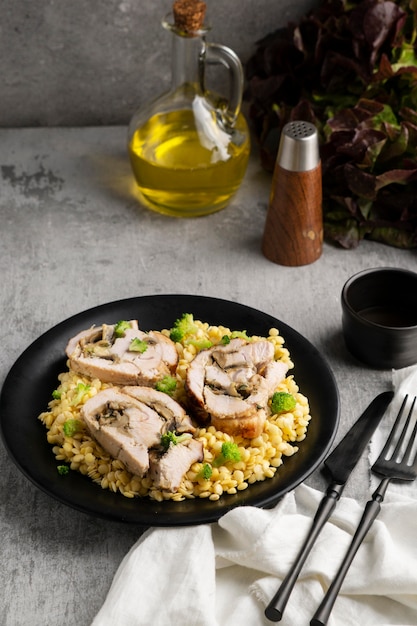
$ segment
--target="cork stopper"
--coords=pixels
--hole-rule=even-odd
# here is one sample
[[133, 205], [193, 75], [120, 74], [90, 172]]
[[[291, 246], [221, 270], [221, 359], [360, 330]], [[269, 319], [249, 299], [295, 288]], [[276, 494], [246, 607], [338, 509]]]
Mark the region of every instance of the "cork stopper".
[[194, 33], [202, 29], [204, 21], [206, 9], [206, 3], [200, 0], [176, 0], [173, 5], [173, 10], [175, 25], [176, 28], [181, 31], [187, 33]]

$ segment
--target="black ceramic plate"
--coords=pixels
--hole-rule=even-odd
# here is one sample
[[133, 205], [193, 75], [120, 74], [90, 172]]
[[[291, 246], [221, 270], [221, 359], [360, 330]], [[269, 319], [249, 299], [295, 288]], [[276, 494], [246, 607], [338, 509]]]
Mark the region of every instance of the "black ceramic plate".
[[[324, 459], [333, 441], [339, 421], [339, 395], [333, 375], [320, 353], [302, 336], [284, 323], [264, 313], [234, 302], [201, 296], [177, 295], [159, 295], [134, 298], [112, 302], [87, 310], [64, 321], [45, 333], [26, 349], [13, 366], [6, 379], [0, 396], [0, 423], [4, 443], [10, 455], [22, 472], [39, 488], [62, 503], [88, 514], [113, 520], [153, 526], [175, 526], [213, 522], [235, 506], [246, 505], [269, 507], [308, 477]], [[293, 373], [302, 393], [308, 397], [312, 416], [307, 436], [296, 455], [285, 459], [284, 464], [273, 478], [252, 485], [247, 489], [235, 495], [225, 495], [215, 502], [199, 499], [180, 502], [165, 501], [160, 503], [145, 499], [129, 499], [101, 488], [89, 479], [76, 472], [61, 477], [57, 471], [57, 463], [46, 439], [46, 429], [36, 417], [45, 410], [57, 383], [57, 375], [66, 369], [65, 347], [69, 338], [93, 324], [114, 323], [122, 319], [138, 319], [142, 330], [169, 328], [185, 312], [192, 313], [196, 319], [263, 336], [273, 327], [278, 328], [295, 364]]]

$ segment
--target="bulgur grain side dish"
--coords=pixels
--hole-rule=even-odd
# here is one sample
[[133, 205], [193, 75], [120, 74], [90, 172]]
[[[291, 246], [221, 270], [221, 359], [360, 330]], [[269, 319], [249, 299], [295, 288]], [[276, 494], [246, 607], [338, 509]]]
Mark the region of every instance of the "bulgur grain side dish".
[[[144, 355], [150, 342], [149, 358], [159, 371], [159, 377], [127, 383], [123, 376], [114, 383], [108, 374], [100, 375], [100, 368], [91, 370], [89, 375], [68, 356], [68, 370], [58, 375], [59, 382], [46, 411], [38, 416], [47, 429], [46, 435], [61, 474], [73, 469], [87, 476], [104, 489], [119, 492], [128, 498], [147, 497], [158, 501], [203, 498], [215, 501], [225, 494], [234, 494], [247, 488], [253, 483], [273, 477], [286, 458], [298, 452], [297, 444], [306, 438], [310, 416], [308, 399], [301, 393], [293, 376], [288, 373], [294, 365], [277, 328], [271, 328], [265, 337], [247, 336], [246, 331], [234, 331], [224, 326], [214, 326], [193, 318], [192, 314], [184, 314], [171, 329], [141, 333], [136, 343], [132, 344], [137, 335], [129, 332], [135, 322], [120, 322], [116, 325], [100, 327], [100, 336], [92, 341], [91, 329], [81, 342], [85, 354], [116, 360], [107, 350], [119, 352], [116, 361], [120, 361], [120, 348], [102, 339], [106, 334], [121, 337], [129, 336], [129, 351]], [[142, 449], [144, 465], [132, 466], [128, 455], [118, 453], [125, 444], [118, 440], [113, 448], [102, 437], [109, 423], [117, 424], [117, 434], [130, 430], [141, 402], [157, 410], [165, 425], [154, 444], [146, 444], [147, 454]], [[165, 365], [161, 366], [152, 352], [155, 342], [148, 337], [155, 332], [163, 338], [164, 351], [169, 340], [175, 346], [176, 358], [160, 356]], [[186, 464], [174, 480], [168, 475], [172, 467], [169, 463], [162, 464], [169, 456], [189, 452], [188, 464], [183, 455], [176, 466]], [[212, 420], [210, 413], [215, 408], [201, 399], [207, 395], [220, 407], [232, 407], [233, 415], [225, 415], [222, 408]], [[71, 355], [81, 339], [77, 335], [77, 342], [69, 343]], [[199, 369], [199, 361], [204, 361], [204, 378]], [[225, 383], [222, 379], [225, 372], [233, 372]], [[239, 349], [243, 351], [238, 364], [235, 359]], [[251, 379], [248, 384], [248, 372], [251, 367]], [[135, 360], [135, 355], [130, 354], [128, 360]], [[241, 417], [243, 426], [237, 428]], [[126, 423], [127, 415], [133, 422]]]

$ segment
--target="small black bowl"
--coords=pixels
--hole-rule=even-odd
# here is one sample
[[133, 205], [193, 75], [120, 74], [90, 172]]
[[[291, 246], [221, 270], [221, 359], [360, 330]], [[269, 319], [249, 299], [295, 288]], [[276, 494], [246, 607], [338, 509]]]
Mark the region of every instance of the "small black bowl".
[[342, 310], [342, 327], [347, 348], [356, 358], [377, 369], [397, 369], [417, 363], [417, 274], [411, 271], [397, 268], [383, 267], [365, 270], [351, 277], [344, 285], [341, 296]]

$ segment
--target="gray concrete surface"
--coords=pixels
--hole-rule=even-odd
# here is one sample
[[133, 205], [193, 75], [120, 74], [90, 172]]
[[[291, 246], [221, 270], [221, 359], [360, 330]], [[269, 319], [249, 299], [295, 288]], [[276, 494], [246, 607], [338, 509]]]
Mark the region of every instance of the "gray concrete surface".
[[[375, 394], [389, 387], [390, 373], [369, 369], [355, 361], [345, 349], [341, 333], [340, 291], [347, 277], [362, 269], [383, 264], [417, 270], [417, 252], [404, 251], [364, 241], [357, 250], [348, 252], [325, 245], [322, 257], [312, 265], [290, 269], [266, 261], [260, 250], [271, 178], [263, 172], [254, 155], [240, 191], [227, 209], [212, 216], [190, 220], [166, 218], [142, 208], [136, 201], [126, 154], [126, 127], [0, 130], [0, 326], [1, 330], [0, 385], [19, 354], [39, 335], [71, 315], [101, 303], [134, 296], [169, 293], [199, 294], [233, 300], [271, 314], [298, 330], [325, 355], [335, 375], [340, 391], [342, 413], [338, 441]], [[0, 561], [1, 626], [88, 626], [103, 602], [118, 564], [144, 529], [97, 519], [63, 506], [35, 488], [9, 460], [4, 447], [0, 445]], [[369, 468], [365, 455], [345, 491], [363, 503], [369, 495]], [[306, 482], [318, 488], [325, 488], [321, 473], [315, 472]]]
[[[367, 242], [351, 253], [326, 245], [321, 259], [308, 267], [288, 268], [273, 265], [259, 251], [271, 180], [253, 156], [242, 187], [230, 207], [215, 215], [193, 220], [174, 220], [150, 212], [138, 205], [126, 152], [126, 124], [136, 108], [167, 87], [170, 77], [170, 40], [159, 21], [171, 7], [171, 0], [107, 0], [103, 2], [88, 0], [1, 0], [0, 9], [1, 96], [0, 103], [0, 319], [2, 346], [0, 353], [0, 386], [20, 353], [43, 332], [73, 314], [102, 303], [128, 297], [178, 292], [230, 299], [257, 308], [283, 320], [308, 338], [327, 358], [339, 385], [342, 413], [338, 441], [373, 396], [389, 386], [390, 373], [367, 369], [347, 354], [341, 334], [340, 289], [347, 278], [355, 272], [370, 266], [391, 265], [417, 270], [417, 254]], [[68, 508], [36, 489], [19, 471], [0, 444], [0, 601], [2, 626], [88, 626], [101, 605], [121, 560], [144, 528], [100, 520]], [[232, 47], [245, 62], [259, 38], [305, 13], [315, 0], [208, 0], [208, 16], [213, 28], [208, 39]], [[364, 456], [345, 492], [363, 502], [369, 496], [369, 466]], [[322, 490], [326, 485], [318, 471], [306, 482]]]
[[[76, 126], [110, 124], [126, 124], [138, 107], [165, 89], [170, 81], [170, 36], [161, 26], [161, 19], [172, 7], [172, 0], [71, 0], [3, 0], [0, 4], [0, 47], [1, 69], [0, 127], [37, 126]], [[208, 22], [213, 26], [207, 40], [226, 45], [234, 49], [244, 62], [252, 52], [255, 42], [273, 30], [300, 16], [315, 4], [315, 0], [207, 0]]]

